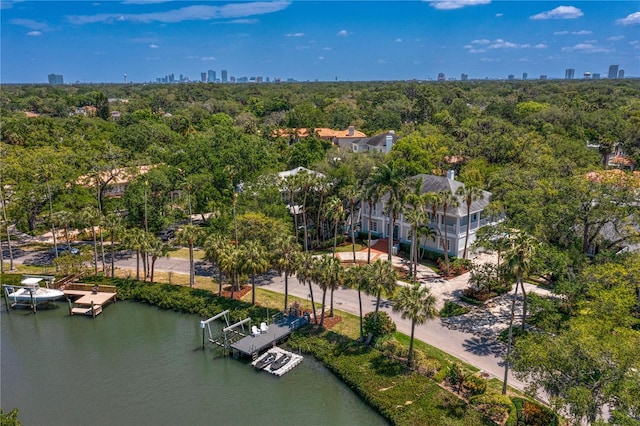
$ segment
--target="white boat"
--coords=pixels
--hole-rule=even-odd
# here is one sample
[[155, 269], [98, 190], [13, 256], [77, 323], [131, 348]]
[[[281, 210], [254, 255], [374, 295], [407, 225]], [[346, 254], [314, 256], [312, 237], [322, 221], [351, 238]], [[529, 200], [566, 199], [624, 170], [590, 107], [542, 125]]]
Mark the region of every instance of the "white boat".
[[9, 299], [15, 302], [31, 302], [32, 300], [36, 303], [55, 300], [64, 297], [64, 293], [59, 290], [40, 287], [39, 282], [43, 280], [40, 278], [26, 278], [21, 281], [22, 286], [11, 286], [7, 285], [3, 286]]

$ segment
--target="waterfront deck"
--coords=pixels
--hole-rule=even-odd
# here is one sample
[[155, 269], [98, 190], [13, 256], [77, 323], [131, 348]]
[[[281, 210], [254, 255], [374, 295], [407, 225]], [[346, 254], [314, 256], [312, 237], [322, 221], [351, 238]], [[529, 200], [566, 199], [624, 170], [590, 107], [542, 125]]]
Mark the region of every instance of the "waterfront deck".
[[[64, 294], [70, 301], [70, 315], [84, 315], [95, 316], [101, 313], [104, 305], [116, 300], [116, 292], [114, 286], [97, 286], [97, 288], [86, 284], [72, 284], [67, 286], [62, 290]], [[72, 305], [70, 299], [74, 299]]]
[[230, 345], [231, 349], [238, 352], [243, 355], [252, 356], [259, 354], [268, 348], [275, 346], [277, 342], [283, 340], [291, 334], [291, 332], [308, 322], [307, 318], [294, 316], [285, 316], [276, 322], [269, 325], [267, 331], [259, 334], [249, 335]]

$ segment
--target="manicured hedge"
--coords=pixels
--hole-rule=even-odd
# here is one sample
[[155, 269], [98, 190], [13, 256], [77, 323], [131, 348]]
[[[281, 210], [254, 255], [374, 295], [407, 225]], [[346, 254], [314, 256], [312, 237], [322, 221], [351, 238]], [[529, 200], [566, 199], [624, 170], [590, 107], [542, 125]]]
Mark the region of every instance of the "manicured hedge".
[[398, 425], [488, 425], [493, 424], [456, 396], [441, 387], [431, 379], [411, 371], [404, 364], [389, 357], [377, 350], [329, 331], [317, 333], [309, 326], [291, 336], [289, 343], [292, 347], [313, 354], [363, 398], [367, 403], [376, 409], [392, 423]]

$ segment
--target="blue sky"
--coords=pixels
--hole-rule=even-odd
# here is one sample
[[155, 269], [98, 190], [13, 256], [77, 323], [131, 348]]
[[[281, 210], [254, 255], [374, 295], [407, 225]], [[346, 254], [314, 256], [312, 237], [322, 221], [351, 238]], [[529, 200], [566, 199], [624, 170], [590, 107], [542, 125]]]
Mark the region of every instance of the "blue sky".
[[227, 70], [230, 76], [329, 81], [436, 79], [439, 72], [457, 80], [463, 72], [471, 78], [506, 78], [510, 73], [521, 79], [525, 71], [532, 80], [545, 73], [550, 78], [562, 78], [566, 68], [574, 68], [576, 77], [587, 71], [606, 77], [609, 64], [618, 64], [627, 76], [640, 77], [640, 1], [506, 1], [484, 0], [417, 1], [249, 1], [231, 3], [220, 1], [105, 0], [85, 1], [1, 1], [1, 83], [45, 83], [49, 73], [63, 74], [65, 82], [123, 82], [125, 73], [129, 82], [148, 82], [171, 73], [199, 80], [201, 72]]

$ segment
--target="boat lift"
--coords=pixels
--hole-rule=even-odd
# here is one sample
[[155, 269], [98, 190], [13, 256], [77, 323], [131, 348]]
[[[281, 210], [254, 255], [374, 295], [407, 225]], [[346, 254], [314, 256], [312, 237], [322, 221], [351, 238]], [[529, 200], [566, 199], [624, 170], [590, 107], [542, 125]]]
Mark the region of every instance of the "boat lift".
[[[202, 330], [202, 347], [204, 350], [206, 333], [208, 332], [208, 338], [209, 342], [215, 344], [224, 348], [225, 356], [231, 344], [240, 338], [247, 336], [244, 325], [248, 323], [249, 330], [251, 326], [251, 318], [247, 318], [230, 325], [229, 310], [226, 310], [206, 320], [200, 321], [199, 325]], [[214, 321], [221, 318], [223, 318], [227, 326], [223, 328], [220, 334], [216, 335], [212, 332], [210, 324]], [[237, 330], [240, 326], [241, 331]]]

